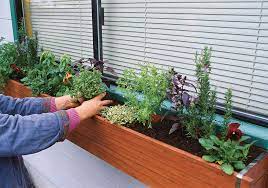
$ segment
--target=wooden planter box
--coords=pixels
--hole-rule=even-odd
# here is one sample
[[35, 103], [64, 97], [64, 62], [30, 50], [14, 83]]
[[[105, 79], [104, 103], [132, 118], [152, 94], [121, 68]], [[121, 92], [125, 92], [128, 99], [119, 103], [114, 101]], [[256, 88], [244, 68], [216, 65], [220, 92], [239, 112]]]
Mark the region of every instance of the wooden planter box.
[[[239, 173], [234, 173], [231, 177], [221, 171], [218, 165], [205, 162], [200, 158], [184, 151], [168, 145], [144, 135], [130, 129], [112, 124], [100, 116], [95, 117], [83, 122], [69, 135], [68, 139], [88, 151], [106, 161], [115, 167], [138, 179], [151, 187], [170, 187], [209, 188], [207, 187], [237, 188], [241, 187], [246, 188], [268, 188], [268, 155], [264, 152], [244, 170]], [[20, 92], [18, 88], [23, 87], [21, 91], [25, 91], [25, 86], [21, 85], [17, 86], [16, 93], [13, 95], [10, 86], [15, 85], [14, 81], [10, 81], [6, 87], [7, 95], [23, 97], [24, 92]]]
[[7, 83], [7, 84], [4, 89], [4, 94], [10, 96], [17, 98], [30, 97], [32, 96], [32, 92], [31, 89], [25, 86], [21, 83], [18, 82], [14, 80], [9, 80]]
[[218, 165], [208, 163], [198, 157], [184, 151], [168, 145], [132, 130], [125, 127], [113, 125], [100, 116], [95, 116], [94, 118], [82, 123], [68, 138], [73, 142], [119, 169], [153, 187], [188, 187], [195, 188], [218, 187], [228, 188], [229, 187], [258, 187], [267, 188], [268, 156], [264, 153], [259, 160], [256, 164], [251, 164], [249, 168], [244, 175], [236, 173], [230, 177], [221, 171]]

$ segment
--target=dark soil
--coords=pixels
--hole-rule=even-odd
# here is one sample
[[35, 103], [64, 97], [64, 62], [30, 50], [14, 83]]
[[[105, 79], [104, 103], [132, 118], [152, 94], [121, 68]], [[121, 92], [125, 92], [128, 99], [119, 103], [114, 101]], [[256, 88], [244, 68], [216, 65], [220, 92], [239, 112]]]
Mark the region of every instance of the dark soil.
[[[202, 157], [203, 154], [205, 154], [205, 149], [199, 144], [198, 140], [188, 137], [186, 132], [183, 128], [183, 126], [180, 126], [180, 128], [171, 134], [169, 136], [169, 130], [170, 130], [173, 123], [173, 122], [164, 120], [161, 124], [154, 124], [150, 130], [142, 125], [137, 124], [129, 126], [129, 128], [148, 136], [173, 146], [177, 148], [181, 149], [190, 153], [197, 156]], [[249, 154], [247, 162], [246, 160], [246, 165], [247, 165], [251, 162], [259, 155], [264, 151], [263, 149], [255, 146], [252, 146]]]

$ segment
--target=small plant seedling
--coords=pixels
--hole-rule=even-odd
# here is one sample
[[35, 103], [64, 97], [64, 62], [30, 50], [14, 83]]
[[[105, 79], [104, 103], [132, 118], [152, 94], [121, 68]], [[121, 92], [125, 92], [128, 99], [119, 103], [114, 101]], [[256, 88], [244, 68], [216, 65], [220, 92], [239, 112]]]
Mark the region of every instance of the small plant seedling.
[[106, 91], [106, 88], [103, 82], [102, 81], [102, 75], [100, 71], [93, 69], [91, 70], [82, 70], [78, 76], [74, 77], [72, 86], [70, 90], [70, 92], [71, 96], [77, 99], [82, 97], [87, 100], [91, 99], [96, 96]]
[[137, 111], [134, 107], [130, 107], [126, 105], [115, 105], [117, 106], [112, 106], [107, 108], [101, 112], [102, 116], [103, 116], [112, 123], [120, 125], [128, 125], [137, 122]]

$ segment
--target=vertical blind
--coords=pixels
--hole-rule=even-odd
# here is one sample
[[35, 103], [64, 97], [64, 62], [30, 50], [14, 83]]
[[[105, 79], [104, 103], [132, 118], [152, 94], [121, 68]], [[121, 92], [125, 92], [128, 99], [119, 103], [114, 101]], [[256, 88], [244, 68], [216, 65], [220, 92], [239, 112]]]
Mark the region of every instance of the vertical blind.
[[44, 50], [50, 50], [55, 53], [56, 56], [59, 57], [64, 54], [67, 54], [71, 56], [73, 60], [76, 60], [85, 57], [93, 57], [92, 23], [91, 0], [49, 0], [45, 1], [35, 0], [31, 0], [31, 6], [30, 4], [31, 12], [32, 30], [38, 32], [38, 36], [40, 45]]
[[[268, 2], [262, 0], [146, 0], [102, 0], [102, 6], [105, 10], [105, 24], [103, 28], [103, 48], [104, 58], [109, 61], [109, 66], [113, 67], [119, 77], [125, 68], [133, 68], [138, 69], [139, 64], [145, 62], [153, 63], [158, 67], [166, 70], [170, 67], [175, 67], [176, 71], [187, 76], [189, 80], [195, 81], [195, 70], [194, 55], [196, 51], [200, 52], [206, 45], [212, 47], [212, 70], [211, 80], [217, 91], [218, 101], [223, 103], [224, 95], [228, 88], [232, 88], [234, 106], [252, 113], [256, 113], [268, 117], [268, 13]], [[46, 49], [50, 49], [57, 54], [67, 53], [76, 58], [92, 56], [91, 5], [90, 0], [55, 0], [42, 2], [37, 0], [33, 0], [31, 4], [33, 30], [39, 31], [40, 45]]]
[[195, 81], [195, 70], [194, 55], [196, 51], [200, 52], [205, 46], [209, 46], [213, 48], [212, 57], [212, 73], [211, 78], [213, 86], [215, 86], [218, 94], [218, 101], [223, 103], [224, 95], [228, 88], [232, 88], [233, 92], [233, 100], [234, 106], [250, 112], [268, 116], [268, 23], [268, 3], [261, 0], [187, 0], [182, 1], [174, 0], [128, 0], [124, 1], [116, 0], [103, 0], [102, 5], [105, 9], [105, 24], [103, 33], [104, 49], [104, 57], [109, 60], [115, 70], [120, 75], [125, 67], [138, 68], [138, 64], [142, 62], [149, 62], [154, 64], [163, 69], [168, 69], [168, 67], [175, 67], [176, 71], [187, 76], [189, 80]]

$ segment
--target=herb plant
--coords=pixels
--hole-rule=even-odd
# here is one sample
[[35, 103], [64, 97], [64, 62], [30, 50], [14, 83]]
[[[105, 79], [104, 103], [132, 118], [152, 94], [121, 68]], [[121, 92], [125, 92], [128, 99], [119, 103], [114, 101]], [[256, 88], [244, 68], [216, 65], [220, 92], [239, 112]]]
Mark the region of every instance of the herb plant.
[[18, 57], [16, 62], [16, 66], [20, 68], [25, 72], [29, 71], [28, 70], [33, 68], [38, 62], [39, 61], [38, 56], [38, 44], [37, 33], [33, 36], [35, 37], [29, 37], [25, 35], [23, 40], [20, 42], [16, 42], [17, 52]]
[[74, 62], [74, 64], [75, 68], [79, 67], [83, 67], [85, 69], [89, 70], [94, 69], [100, 71], [102, 74], [104, 70], [107, 72], [111, 72], [109, 73], [115, 74], [115, 70], [114, 72], [113, 68], [107, 66], [107, 61], [105, 61], [97, 60], [93, 58], [82, 58], [79, 60]]
[[151, 116], [156, 113], [160, 110], [161, 104], [165, 99], [168, 86], [169, 86], [167, 73], [163, 71], [158, 71], [156, 67], [148, 64], [148, 65], [141, 66], [141, 71], [138, 75], [133, 69], [126, 69], [123, 73], [122, 77], [118, 79], [117, 83], [120, 90], [123, 92], [124, 98], [126, 98], [126, 105], [137, 109], [137, 121], [146, 125], [151, 126]]
[[222, 133], [221, 133], [223, 137], [225, 137], [227, 133], [228, 124], [230, 123], [232, 115], [232, 90], [230, 89], [229, 88], [225, 95], [225, 112], [224, 119], [222, 127]]
[[64, 79], [65, 79], [67, 73], [72, 74], [73, 74], [73, 71], [70, 65], [71, 65], [71, 60], [69, 56], [65, 55], [62, 56], [59, 63], [57, 62], [56, 61], [54, 54], [48, 51], [46, 51], [41, 54], [40, 59], [40, 63], [34, 66], [33, 70], [29, 70], [27, 76], [21, 80], [24, 83], [29, 86], [32, 90], [34, 95], [38, 95], [42, 93], [46, 93], [51, 95], [54, 96], [59, 96], [59, 91], [61, 93], [60, 94], [64, 94], [64, 90], [66, 90], [70, 85], [70, 83], [64, 83]]
[[196, 100], [197, 100], [196, 96], [195, 96], [190, 93], [191, 91], [191, 87], [193, 91], [191, 92], [195, 93], [198, 91], [197, 90], [195, 86], [191, 83], [187, 81], [187, 77], [180, 74], [172, 70], [171, 73], [171, 86], [167, 93], [168, 97], [171, 99], [172, 103], [172, 107], [176, 110], [181, 112], [181, 114], [183, 113], [183, 109], [184, 107], [187, 108], [190, 106], [190, 103], [195, 101]]
[[70, 91], [71, 96], [75, 97], [77, 99], [82, 97], [86, 99], [87, 100], [92, 98], [106, 91], [105, 85], [102, 82], [102, 75], [100, 71], [93, 69], [91, 70], [84, 70], [80, 72], [80, 74], [73, 79], [73, 84]]
[[249, 151], [250, 147], [252, 146], [254, 142], [252, 142], [249, 144], [244, 144], [243, 142], [248, 140], [251, 137], [245, 136], [244, 137], [242, 132], [239, 128], [240, 124], [238, 123], [230, 123], [232, 114], [232, 92], [229, 88], [225, 96], [225, 113], [220, 138], [212, 134], [209, 138], [200, 138], [199, 143], [207, 150], [207, 154], [202, 157], [205, 160], [209, 162], [214, 162], [219, 164], [224, 172], [229, 175], [233, 174], [234, 169], [241, 170], [245, 168], [244, 162], [246, 161]]
[[24, 34], [22, 29], [20, 29], [21, 33], [20, 38], [20, 40], [14, 43], [3, 43], [0, 47], [0, 91], [2, 87], [3, 88], [6, 82], [9, 78], [16, 79], [20, 80], [19, 79], [23, 78], [28, 70], [32, 68], [32, 65], [36, 64], [38, 62], [37, 53], [38, 44], [37, 35], [34, 36], [36, 37], [27, 37], [25, 33]]
[[0, 72], [0, 93], [2, 93], [6, 83], [6, 79]]
[[128, 125], [136, 122], [137, 120], [137, 113], [136, 115], [137, 110], [133, 107], [130, 107], [126, 105], [115, 105], [117, 106], [112, 106], [105, 109], [101, 112], [102, 116], [104, 117], [112, 123], [120, 125]]
[[5, 85], [6, 81], [10, 78], [9, 77], [13, 71], [11, 65], [15, 63], [17, 59], [17, 55], [16, 46], [14, 43], [5, 43], [0, 46], [0, 90], [2, 90]]
[[241, 143], [249, 139], [251, 137], [246, 136], [242, 136], [238, 141], [229, 139], [227, 140], [222, 140], [217, 137], [218, 136], [212, 135], [208, 138], [201, 138], [199, 139], [199, 143], [206, 149], [208, 154], [203, 156], [202, 158], [207, 161], [210, 162], [214, 162], [219, 164], [224, 172], [229, 175], [233, 174], [234, 170], [234, 169], [241, 170], [245, 168], [245, 162], [247, 158], [249, 151], [250, 147], [252, 146], [254, 142], [247, 144], [242, 145]]
[[215, 112], [216, 96], [216, 92], [213, 90], [211, 88], [209, 77], [211, 70], [210, 62], [211, 54], [211, 50], [206, 46], [200, 55], [196, 54], [195, 60], [196, 66], [197, 88], [197, 92], [198, 100], [192, 101], [187, 111], [187, 117], [184, 122], [186, 130], [191, 137], [197, 139], [201, 137], [208, 137], [213, 134], [214, 134], [215, 124], [214, 120]]

